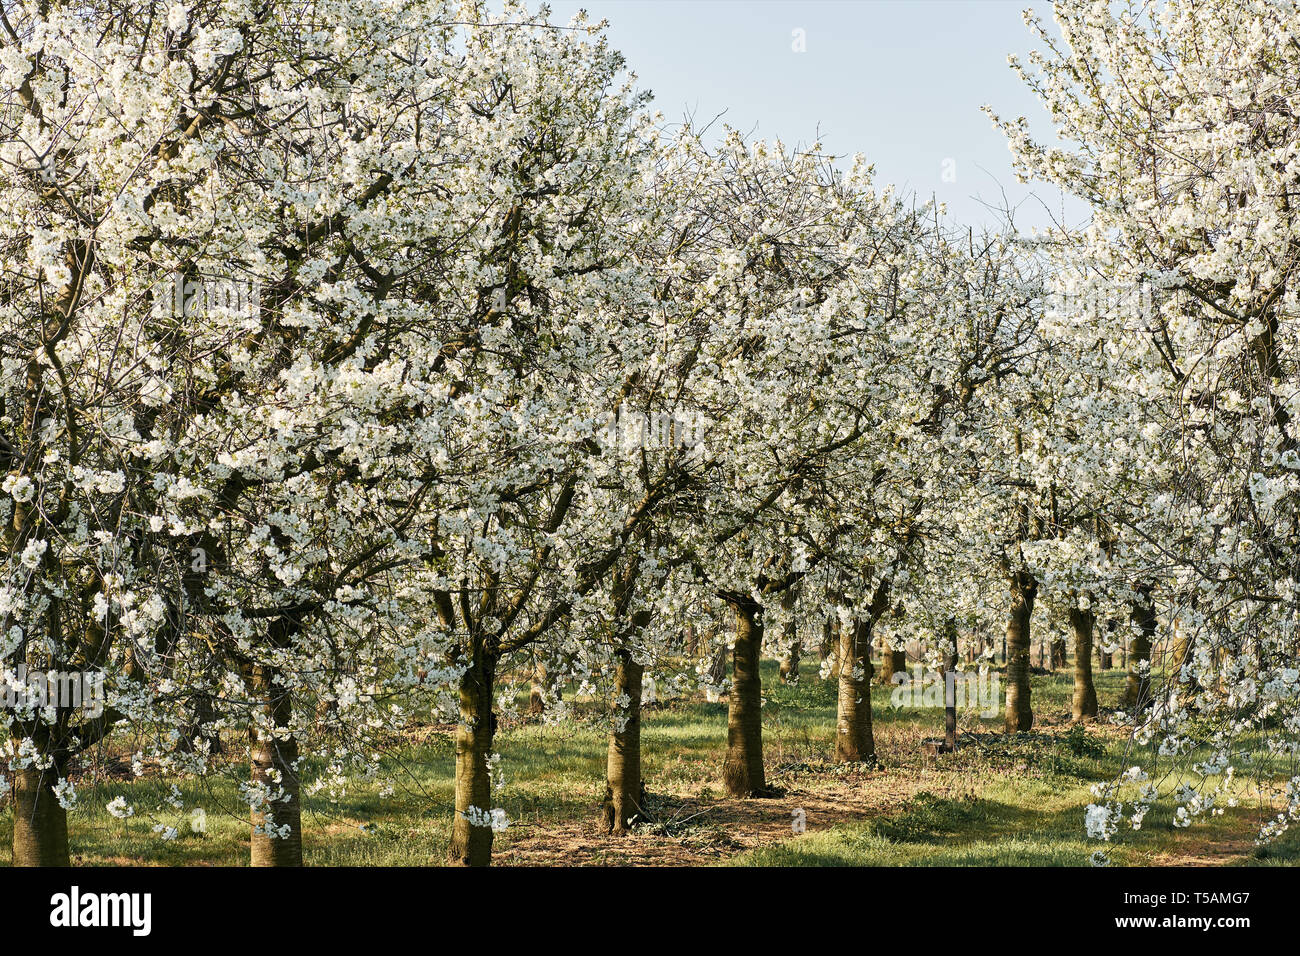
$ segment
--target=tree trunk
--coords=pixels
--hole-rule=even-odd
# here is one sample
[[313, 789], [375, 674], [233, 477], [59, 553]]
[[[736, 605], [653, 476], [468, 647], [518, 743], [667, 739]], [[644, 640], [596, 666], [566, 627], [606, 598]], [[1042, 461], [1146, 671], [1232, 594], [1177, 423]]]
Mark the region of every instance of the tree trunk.
[[1142, 668], [1144, 663], [1149, 665], [1152, 646], [1157, 624], [1155, 609], [1150, 597], [1150, 589], [1139, 589], [1140, 600], [1134, 607], [1132, 618], [1138, 633], [1131, 639], [1126, 686], [1119, 705], [1126, 710], [1143, 710], [1152, 703], [1150, 670]]
[[1065, 637], [1060, 636], [1052, 638], [1050, 649], [1050, 669], [1054, 670], [1063, 668], [1067, 666], [1067, 643]]
[[733, 654], [733, 680], [729, 698], [728, 727], [728, 748], [724, 765], [724, 782], [728, 793], [733, 796], [760, 796], [766, 789], [763, 762], [761, 715], [761, 679], [759, 664], [763, 633], [760, 605], [751, 600], [728, 601], [735, 615], [736, 633]]
[[779, 666], [779, 676], [782, 683], [787, 685], [799, 683], [800, 650], [797, 644], [792, 644]]
[[[1183, 668], [1193, 663], [1192, 657], [1193, 645], [1189, 632], [1181, 629], [1175, 623], [1175, 633], [1172, 650], [1170, 666], [1172, 670], [1173, 678], [1176, 683], [1183, 683]], [[1198, 682], [1194, 674], [1188, 672], [1187, 679], [1187, 693], [1194, 694], [1199, 690]]]
[[945, 693], [945, 736], [944, 747], [946, 752], [951, 753], [956, 751], [957, 718], [956, 681], [958, 677], [957, 665], [958, 661], [957, 638], [957, 629], [955, 623], [951, 620], [946, 623], [945, 638], [949, 643], [945, 655], [944, 689]]
[[726, 646], [720, 646], [714, 653], [707, 674], [708, 681], [714, 687], [721, 687], [726, 677], [728, 652]]
[[779, 676], [782, 683], [787, 685], [798, 683], [801, 651], [796, 624], [792, 613], [795, 606], [795, 591], [791, 588], [782, 595], [782, 605], [784, 610], [791, 615], [783, 627], [782, 642], [787, 651], [779, 667]]
[[[301, 825], [300, 780], [296, 766], [298, 755], [297, 741], [288, 730], [292, 721], [292, 704], [289, 692], [275, 678], [275, 669], [258, 663], [252, 667], [252, 685], [270, 722], [270, 730], [252, 730], [250, 742], [250, 775], [253, 786], [265, 786], [276, 799], [249, 809], [252, 827], [250, 864], [255, 867], [301, 866], [303, 862]], [[273, 827], [279, 833], [288, 828], [284, 836], [273, 836], [266, 830]]]
[[872, 624], [869, 620], [858, 620], [848, 627], [841, 627], [840, 635], [836, 746], [835, 751], [836, 763], [863, 762], [875, 764], [876, 759], [873, 734], [870, 690], [872, 666], [870, 659]]
[[225, 754], [225, 749], [219, 734], [206, 729], [212, 724], [217, 722], [219, 717], [210, 694], [205, 692], [198, 695], [195, 708], [195, 722], [187, 731], [182, 743], [182, 749], [195, 750], [201, 744], [206, 744], [208, 753], [212, 756]]
[[452, 865], [485, 866], [490, 865], [493, 836], [492, 828], [470, 820], [471, 811], [485, 815], [492, 809], [491, 782], [488, 761], [491, 754], [496, 721], [492, 709], [496, 661], [480, 647], [476, 647], [474, 661], [462, 676], [460, 684], [460, 721], [457, 728], [455, 778], [455, 815], [449, 857]]
[[699, 641], [697, 631], [693, 624], [688, 623], [685, 627], [683, 632], [684, 638], [684, 643], [686, 655], [691, 658], [697, 657], [699, 649]]
[[895, 674], [907, 670], [907, 650], [896, 650], [882, 636], [881, 643], [881, 666], [880, 671], [876, 676], [877, 682], [883, 686], [891, 685]]
[[823, 659], [830, 657], [831, 665], [827, 672], [828, 679], [838, 680], [841, 669], [841, 661], [839, 648], [842, 626], [837, 617], [833, 619], [828, 619], [824, 625], [823, 634]]
[[1097, 716], [1098, 704], [1092, 671], [1092, 650], [1095, 613], [1090, 609], [1084, 610], [1073, 604], [1068, 611], [1074, 634], [1074, 650], [1075, 656], [1072, 704], [1072, 717], [1076, 721]]
[[66, 811], [59, 803], [52, 789], [62, 772], [59, 768], [60, 760], [43, 772], [31, 766], [17, 771], [13, 775], [13, 812], [14, 816], [12, 840], [13, 866], [70, 866]]
[[820, 661], [824, 661], [830, 656], [835, 653], [835, 636], [831, 621], [828, 617], [824, 621], [822, 627], [822, 637], [818, 649]]
[[[1114, 664], [1114, 656], [1113, 651], [1103, 651], [1101, 643], [1098, 643], [1098, 661], [1100, 670], [1108, 670], [1113, 668]], [[1106, 639], [1105, 643], [1114, 645], [1114, 634], [1116, 623], [1113, 618], [1107, 621], [1106, 630]]]
[[610, 735], [607, 757], [607, 790], [602, 809], [602, 823], [606, 832], [625, 834], [635, 818], [642, 814], [641, 803], [643, 796], [640, 739], [642, 681], [644, 668], [626, 648], [616, 651], [615, 687], [616, 701], [627, 695], [627, 706], [616, 707], [615, 722]]
[[1036, 580], [1026, 570], [1013, 571], [1010, 577], [1011, 607], [1007, 626], [1006, 647], [1007, 696], [1005, 714], [1005, 730], [1009, 733], [1031, 730], [1033, 722], [1030, 685], [1031, 617], [1037, 586]]
[[879, 676], [879, 683], [886, 685], [891, 684], [894, 675], [901, 672], [905, 672], [907, 667], [907, 650], [895, 650], [890, 646], [884, 653], [882, 661], [882, 672]]
[[547, 672], [545, 664], [541, 662], [534, 662], [528, 711], [531, 716], [540, 716], [545, 712], [544, 695], [544, 689], [547, 676]]

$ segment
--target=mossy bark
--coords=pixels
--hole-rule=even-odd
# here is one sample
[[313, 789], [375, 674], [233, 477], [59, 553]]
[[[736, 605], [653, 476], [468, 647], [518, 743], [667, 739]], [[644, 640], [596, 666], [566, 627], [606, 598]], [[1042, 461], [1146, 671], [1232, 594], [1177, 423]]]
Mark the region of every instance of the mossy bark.
[[548, 673], [544, 663], [537, 661], [533, 667], [528, 713], [532, 716], [541, 716], [545, 711], [545, 699], [544, 694]]
[[887, 642], [882, 640], [881, 666], [876, 678], [877, 682], [882, 685], [890, 685], [895, 674], [906, 671], [907, 663], [907, 652], [903, 650], [896, 650]]
[[13, 808], [14, 816], [12, 840], [13, 866], [25, 867], [68, 866], [70, 862], [66, 811], [59, 803], [53, 789], [62, 773], [57, 763], [44, 771], [31, 767], [16, 771], [13, 776]]
[[1030, 681], [1031, 625], [1032, 612], [1038, 584], [1028, 571], [1018, 570], [1010, 575], [1010, 611], [1007, 628], [1006, 649], [1006, 670], [1007, 678], [1005, 720], [1005, 730], [1009, 733], [1031, 730], [1033, 722]]
[[1152, 647], [1157, 625], [1157, 618], [1149, 589], [1142, 589], [1132, 612], [1132, 619], [1136, 632], [1129, 645], [1127, 681], [1119, 706], [1127, 710], [1141, 710], [1152, 705], [1152, 687], [1149, 667]]
[[737, 598], [729, 600], [737, 626], [733, 651], [733, 670], [728, 712], [728, 745], [724, 765], [724, 784], [729, 795], [742, 797], [761, 795], [766, 789], [763, 760], [761, 713], [761, 681], [759, 661], [763, 635], [761, 607], [752, 600]]
[[874, 763], [876, 759], [873, 731], [870, 694], [872, 667], [870, 658], [872, 627], [870, 620], [858, 620], [848, 627], [841, 627], [839, 652], [840, 670], [838, 679], [837, 724], [835, 751], [836, 763], [861, 762]]
[[1062, 636], [1052, 638], [1050, 649], [1049, 667], [1051, 670], [1064, 669], [1067, 665], [1067, 655], [1068, 651], [1066, 638]]
[[945, 701], [945, 737], [944, 748], [950, 754], [956, 750], [957, 718], [956, 683], [958, 677], [957, 627], [955, 621], [947, 620], [944, 630], [944, 639], [946, 644], [944, 685]]
[[626, 696], [628, 704], [616, 710], [616, 722], [611, 730], [607, 754], [607, 787], [602, 809], [602, 824], [605, 830], [617, 834], [626, 833], [635, 819], [642, 816], [643, 789], [640, 739], [643, 668], [626, 648], [616, 651], [615, 683], [614, 692], [618, 701]]
[[488, 813], [492, 804], [489, 763], [495, 730], [495, 719], [492, 708], [496, 661], [481, 648], [475, 648], [475, 660], [460, 678], [460, 721], [457, 729], [455, 775], [455, 815], [448, 859], [454, 866], [486, 866], [490, 864], [493, 836], [492, 828], [470, 821], [471, 810]]
[[797, 627], [793, 614], [795, 607], [795, 594], [792, 589], [785, 592], [782, 597], [782, 608], [790, 616], [783, 626], [782, 643], [786, 649], [786, 653], [779, 666], [779, 677], [782, 683], [787, 685], [798, 683], [801, 653], [801, 649], [797, 634]]
[[[1184, 683], [1184, 669], [1193, 663], [1193, 644], [1188, 631], [1176, 628], [1171, 652], [1170, 669], [1174, 680], [1179, 683]], [[1195, 676], [1189, 668], [1186, 674], [1186, 689], [1181, 692], [1187, 694], [1196, 694], [1199, 689], [1199, 684]]]
[[292, 703], [290, 694], [277, 679], [276, 670], [264, 664], [252, 667], [252, 687], [261, 700], [269, 728], [254, 732], [250, 739], [250, 775], [252, 784], [263, 786], [273, 793], [275, 799], [250, 809], [250, 819], [253, 829], [250, 847], [250, 865], [257, 867], [301, 866], [303, 862], [297, 740], [290, 733]]
[[1074, 676], [1071, 708], [1072, 718], [1076, 721], [1096, 717], [1098, 712], [1098, 701], [1092, 673], [1092, 651], [1095, 614], [1091, 609], [1085, 610], [1073, 604], [1068, 611], [1074, 635]]

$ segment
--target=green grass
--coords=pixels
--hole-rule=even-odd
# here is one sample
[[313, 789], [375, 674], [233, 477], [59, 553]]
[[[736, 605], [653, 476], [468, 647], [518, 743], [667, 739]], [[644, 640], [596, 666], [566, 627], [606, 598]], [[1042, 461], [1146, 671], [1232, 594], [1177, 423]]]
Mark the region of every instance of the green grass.
[[[643, 761], [650, 792], [677, 809], [654, 841], [646, 835], [613, 841], [596, 832], [592, 823], [604, 786], [605, 732], [601, 723], [579, 719], [554, 726], [533, 723], [505, 728], [497, 738], [507, 782], [499, 801], [513, 823], [496, 841], [497, 858], [509, 861], [513, 850], [528, 847], [533, 862], [559, 832], [584, 839], [560, 844], [547, 862], [581, 864], [615, 862], [636, 840], [647, 841], [641, 863], [681, 846], [706, 848], [707, 861], [759, 866], [898, 865], [1084, 865], [1098, 845], [1083, 834], [1083, 809], [1090, 801], [1089, 786], [1140, 760], [1112, 730], [1068, 726], [1070, 679], [1066, 672], [1033, 678], [1036, 730], [1013, 738], [1000, 737], [1001, 718], [963, 714], [962, 731], [984, 735], [954, 755], [926, 755], [920, 741], [942, 733], [942, 711], [890, 708], [890, 687], [873, 689], [874, 724], [883, 768], [838, 767], [831, 762], [835, 729], [835, 685], [807, 672], [798, 686], [779, 685], [774, 663], [764, 662], [764, 733], [769, 781], [786, 792], [779, 800], [742, 803], [722, 798], [721, 767], [726, 735], [726, 705], [697, 699], [647, 709], [643, 723]], [[175, 810], [164, 801], [173, 782], [155, 777], [132, 780], [87, 777], [79, 783], [80, 805], [68, 818], [74, 857], [79, 864], [244, 865], [248, 854], [248, 822], [239, 799], [238, 770], [203, 781], [178, 781], [185, 810]], [[362, 782], [334, 800], [319, 794], [304, 799], [304, 847], [308, 865], [429, 865], [444, 861], [450, 834], [454, 748], [448, 731], [428, 728], [394, 748], [384, 769], [398, 781], [394, 792], [382, 797], [376, 784]], [[1211, 862], [1253, 865], [1293, 865], [1300, 861], [1300, 841], [1290, 838], [1262, 850], [1251, 845], [1258, 813], [1232, 812], [1184, 830], [1174, 830], [1167, 807], [1153, 810], [1141, 831], [1126, 833], [1110, 855], [1119, 864]], [[800, 837], [769, 823], [759, 844], [737, 840], [764, 820], [789, 820], [789, 810], [804, 801], [847, 808], [831, 826], [815, 819]], [[1117, 699], [1124, 674], [1116, 670], [1096, 674], [1102, 703]], [[104, 806], [119, 794], [136, 808], [137, 817], [123, 821], [109, 816]], [[12, 810], [0, 810], [0, 865], [8, 864]], [[199, 805], [208, 813], [206, 833], [190, 833], [188, 812]], [[152, 830], [154, 823], [177, 827], [182, 836], [164, 844]]]

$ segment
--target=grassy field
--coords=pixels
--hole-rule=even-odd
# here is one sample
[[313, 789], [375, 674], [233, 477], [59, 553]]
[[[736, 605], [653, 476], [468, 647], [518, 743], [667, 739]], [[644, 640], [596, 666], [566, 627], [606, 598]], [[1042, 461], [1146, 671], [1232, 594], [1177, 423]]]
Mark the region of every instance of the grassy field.
[[[1136, 762], [1123, 734], [1103, 722], [1080, 729], [1068, 723], [1069, 675], [1064, 672], [1034, 678], [1035, 732], [1008, 738], [1000, 734], [1000, 718], [961, 717], [964, 747], [954, 754], [926, 754], [921, 743], [942, 733], [942, 710], [892, 710], [887, 687], [874, 691], [875, 730], [881, 767], [837, 766], [831, 762], [835, 717], [834, 684], [807, 673], [798, 686], [781, 686], [772, 663], [765, 663], [764, 729], [768, 778], [781, 795], [759, 800], [727, 799], [720, 785], [726, 730], [726, 705], [697, 699], [648, 708], [643, 725], [643, 752], [651, 818], [636, 834], [617, 839], [600, 833], [594, 822], [603, 787], [604, 726], [580, 719], [553, 726], [535, 723], [504, 728], [499, 737], [506, 786], [498, 799], [513, 823], [495, 842], [495, 863], [508, 865], [719, 864], [766, 866], [807, 865], [1085, 865], [1098, 844], [1084, 838], [1083, 809], [1090, 801], [1089, 786]], [[155, 775], [132, 781], [119, 765], [79, 780], [80, 801], [69, 822], [76, 864], [244, 865], [248, 855], [248, 823], [239, 803], [237, 774], [200, 782], [178, 782], [184, 809], [166, 803], [173, 782]], [[444, 861], [450, 829], [453, 754], [451, 726], [416, 726], [393, 746], [386, 764], [400, 781], [392, 794], [382, 795], [378, 784], [356, 786], [334, 801], [319, 793], [304, 800], [304, 846], [308, 865], [429, 865]], [[1113, 863], [1129, 865], [1285, 865], [1300, 862], [1300, 841], [1290, 838], [1263, 851], [1253, 846], [1254, 833], [1266, 809], [1256, 800], [1243, 799], [1241, 807], [1185, 830], [1172, 829], [1168, 807], [1153, 809], [1141, 831], [1127, 831], [1111, 852]], [[1097, 674], [1102, 706], [1117, 699], [1123, 674], [1114, 670]], [[134, 819], [116, 820], [103, 807], [120, 794], [137, 810]], [[0, 864], [8, 863], [12, 811], [0, 812]], [[206, 811], [206, 833], [192, 833], [188, 816], [195, 806]], [[177, 826], [180, 838], [165, 843], [151, 830], [154, 825]], [[806, 819], [806, 833], [791, 832], [796, 810]]]

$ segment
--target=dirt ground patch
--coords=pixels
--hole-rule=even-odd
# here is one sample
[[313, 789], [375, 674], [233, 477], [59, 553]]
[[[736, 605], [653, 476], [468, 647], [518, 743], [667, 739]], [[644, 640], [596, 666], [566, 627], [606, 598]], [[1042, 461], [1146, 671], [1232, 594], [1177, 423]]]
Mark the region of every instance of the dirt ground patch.
[[793, 826], [796, 810], [801, 810], [807, 834], [845, 823], [859, 822], [896, 811], [920, 790], [936, 791], [935, 781], [927, 778], [903, 780], [867, 771], [848, 779], [782, 787], [779, 796], [754, 799], [708, 798], [684, 794], [652, 794], [649, 803], [657, 820], [623, 837], [606, 835], [598, 826], [595, 805], [586, 819], [554, 824], [534, 824], [523, 827], [494, 856], [494, 865], [516, 866], [593, 865], [628, 866], [688, 866], [722, 862], [741, 853], [794, 838]]

